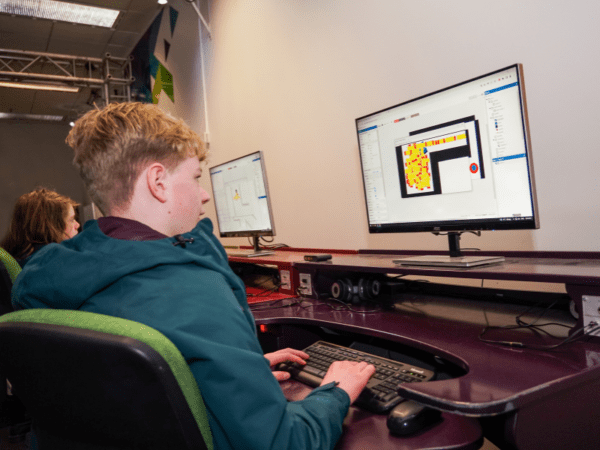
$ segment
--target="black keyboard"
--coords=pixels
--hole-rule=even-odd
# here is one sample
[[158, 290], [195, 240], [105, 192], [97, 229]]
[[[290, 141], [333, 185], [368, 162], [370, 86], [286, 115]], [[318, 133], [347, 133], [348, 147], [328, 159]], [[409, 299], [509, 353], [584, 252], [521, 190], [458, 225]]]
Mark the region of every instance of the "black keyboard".
[[279, 365], [278, 370], [288, 371], [294, 379], [313, 387], [319, 386], [329, 367], [332, 362], [345, 360], [356, 361], [364, 361], [376, 367], [376, 372], [371, 378], [354, 404], [374, 413], [386, 413], [404, 399], [396, 393], [398, 384], [408, 382], [424, 382], [432, 379], [436, 375], [433, 371], [377, 356], [361, 351], [323, 341], [319, 341], [303, 350], [311, 357], [306, 360], [307, 364], [303, 366], [296, 363], [283, 363]]

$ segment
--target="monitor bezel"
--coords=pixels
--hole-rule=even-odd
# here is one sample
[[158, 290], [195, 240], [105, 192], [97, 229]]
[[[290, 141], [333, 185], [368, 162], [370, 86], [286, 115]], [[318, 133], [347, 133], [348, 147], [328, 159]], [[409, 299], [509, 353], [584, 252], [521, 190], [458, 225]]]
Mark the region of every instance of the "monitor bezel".
[[[273, 211], [265, 163], [264, 154], [261, 149], [216, 165], [209, 168], [209, 175], [213, 197], [213, 201], [215, 205], [215, 214], [220, 237], [250, 237], [271, 236], [275, 236], [275, 226], [273, 218]], [[270, 229], [238, 231], [222, 231], [218, 213], [217, 212], [214, 186], [212, 176], [213, 170], [251, 156], [258, 156], [260, 160], [262, 174], [267, 200], [267, 204], [269, 215]]]
[[[534, 171], [533, 165], [524, 78], [522, 64], [516, 63], [438, 90], [391, 106], [355, 119], [355, 124], [361, 168], [361, 176], [363, 180], [363, 188], [369, 233], [373, 234], [386, 233], [419, 232], [454, 232], [500, 230], [518, 230], [539, 229], [539, 216]], [[359, 121], [407, 104], [421, 100], [475, 81], [511, 69], [516, 69], [518, 83], [524, 139], [529, 175], [530, 198], [532, 205], [533, 217], [523, 220], [501, 220], [500, 218], [417, 222], [391, 223], [387, 224], [372, 224], [369, 214], [369, 208], [367, 190], [365, 180], [364, 164], [360, 145], [360, 132]]]

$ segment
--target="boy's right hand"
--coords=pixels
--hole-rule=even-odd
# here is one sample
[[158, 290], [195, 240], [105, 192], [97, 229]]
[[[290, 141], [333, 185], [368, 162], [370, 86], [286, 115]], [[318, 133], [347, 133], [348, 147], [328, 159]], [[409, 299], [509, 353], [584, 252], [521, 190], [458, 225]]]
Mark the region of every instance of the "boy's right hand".
[[333, 382], [339, 382], [338, 387], [342, 389], [349, 395], [351, 404], [357, 399], [371, 377], [375, 372], [375, 367], [365, 362], [341, 361], [335, 361], [330, 366], [322, 381], [321, 386]]

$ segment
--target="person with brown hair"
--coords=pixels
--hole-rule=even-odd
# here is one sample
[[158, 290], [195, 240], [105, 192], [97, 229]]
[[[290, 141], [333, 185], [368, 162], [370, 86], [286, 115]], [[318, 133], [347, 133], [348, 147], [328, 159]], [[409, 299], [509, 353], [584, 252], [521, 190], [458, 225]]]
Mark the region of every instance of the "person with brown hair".
[[207, 152], [200, 138], [180, 120], [175, 120], [152, 104], [122, 103], [89, 112], [77, 121], [66, 141], [76, 152], [74, 161], [92, 198], [106, 216], [89, 222], [78, 236], [44, 252], [39, 264], [30, 264], [24, 268], [13, 289], [13, 305], [16, 309], [31, 308], [76, 309], [129, 319], [157, 329], [172, 341], [187, 361], [203, 396], [216, 449], [258, 449], [319, 450], [332, 449], [341, 435], [344, 417], [375, 371], [372, 365], [347, 361], [333, 362], [320, 385], [301, 401], [288, 402], [277, 382], [290, 376], [274, 369], [283, 360], [304, 364], [308, 355], [299, 350], [285, 349], [264, 355], [257, 337], [255, 323], [247, 302], [244, 283], [230, 268], [226, 252], [214, 234], [211, 219], [201, 219], [209, 196], [199, 183]]
[[80, 226], [75, 217], [75, 209], [79, 204], [73, 200], [52, 190], [40, 187], [31, 192], [21, 195], [15, 204], [9, 230], [0, 245], [18, 261], [21, 266], [25, 265], [35, 253], [48, 244], [61, 242], [76, 235]]

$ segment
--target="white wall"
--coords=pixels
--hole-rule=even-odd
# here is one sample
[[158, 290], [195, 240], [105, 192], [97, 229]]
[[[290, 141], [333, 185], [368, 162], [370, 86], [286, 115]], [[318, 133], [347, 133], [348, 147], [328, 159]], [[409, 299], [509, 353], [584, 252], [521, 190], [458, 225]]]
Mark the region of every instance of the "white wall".
[[[210, 5], [211, 41], [206, 44], [211, 157], [209, 164], [219, 163], [261, 148], [265, 154], [277, 229], [277, 242], [300, 247], [345, 248], [447, 249], [446, 239], [425, 233], [377, 236], [368, 235], [354, 118], [520, 61], [524, 66], [541, 225], [541, 230], [514, 232], [485, 232], [481, 238], [463, 236], [462, 246], [486, 249], [543, 250], [600, 250], [600, 239], [595, 220], [600, 212], [595, 133], [600, 92], [597, 82], [600, 65], [598, 46], [600, 39], [600, 2], [589, 0], [506, 0], [502, 2], [479, 0], [385, 0], [357, 1], [313, 0], [291, 1], [269, 0], [213, 0]], [[215, 219], [214, 208], [209, 208], [209, 216]], [[223, 243], [244, 243], [229, 239]]]

